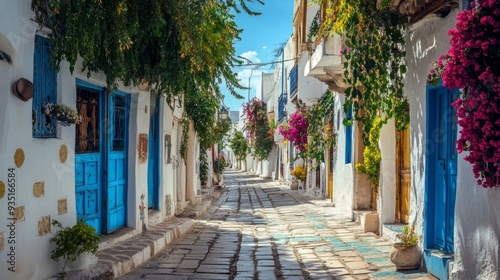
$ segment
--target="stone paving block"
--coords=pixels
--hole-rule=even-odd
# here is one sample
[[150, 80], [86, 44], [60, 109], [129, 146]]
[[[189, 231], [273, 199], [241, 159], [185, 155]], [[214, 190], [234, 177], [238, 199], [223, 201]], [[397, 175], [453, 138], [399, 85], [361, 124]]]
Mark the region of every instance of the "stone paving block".
[[363, 261], [355, 261], [353, 262], [346, 262], [345, 264], [349, 269], [354, 270], [361, 269], [369, 267], [369, 265]]
[[328, 270], [331, 275], [335, 277], [343, 275], [348, 275], [349, 273], [350, 272], [346, 269], [340, 268], [336, 268], [334, 269], [330, 269]]

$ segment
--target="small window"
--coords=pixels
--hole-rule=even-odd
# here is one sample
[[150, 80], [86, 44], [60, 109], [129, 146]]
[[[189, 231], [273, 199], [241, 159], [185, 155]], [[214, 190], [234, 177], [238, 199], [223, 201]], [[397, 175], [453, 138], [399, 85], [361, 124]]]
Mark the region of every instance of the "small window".
[[43, 106], [48, 103], [57, 104], [57, 74], [51, 60], [51, 46], [48, 39], [38, 35], [35, 35], [34, 65], [33, 72], [34, 93], [32, 105], [32, 116], [33, 138], [56, 138], [56, 127], [57, 121], [44, 113]]

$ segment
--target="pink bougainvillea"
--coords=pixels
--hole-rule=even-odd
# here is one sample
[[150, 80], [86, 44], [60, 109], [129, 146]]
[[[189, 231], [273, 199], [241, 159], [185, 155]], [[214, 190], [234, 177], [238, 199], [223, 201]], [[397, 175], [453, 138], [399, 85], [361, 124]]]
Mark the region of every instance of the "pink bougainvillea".
[[[435, 65], [438, 70], [442, 70], [443, 85], [451, 89], [456, 87], [465, 89], [453, 106], [457, 109], [458, 123], [461, 127], [460, 136], [457, 142], [457, 149], [460, 154], [466, 150], [469, 154], [463, 158], [473, 165], [473, 173], [478, 180], [478, 184], [484, 187], [495, 187], [500, 185], [500, 31], [500, 0], [477, 0], [478, 5], [469, 10], [464, 10], [458, 14], [455, 28], [449, 31], [451, 47], [446, 55], [441, 56]], [[430, 72], [429, 78], [435, 76], [436, 70]]]
[[308, 122], [304, 116], [299, 112], [295, 112], [291, 115], [291, 119], [288, 123], [288, 127], [285, 128], [279, 127], [279, 133], [288, 141], [292, 142], [295, 148], [297, 148], [301, 153], [305, 153], [308, 136], [307, 132], [308, 126]]

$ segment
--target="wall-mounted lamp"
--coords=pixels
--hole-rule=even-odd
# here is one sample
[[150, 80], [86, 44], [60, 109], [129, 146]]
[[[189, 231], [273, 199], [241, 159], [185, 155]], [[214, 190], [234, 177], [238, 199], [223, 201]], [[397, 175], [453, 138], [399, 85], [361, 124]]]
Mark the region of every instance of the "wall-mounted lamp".
[[222, 106], [220, 110], [219, 111], [218, 115], [219, 119], [224, 120], [228, 119], [229, 115], [228, 110], [224, 107], [226, 106]]
[[165, 162], [168, 164], [172, 163], [171, 150], [172, 145], [171, 142], [171, 135], [166, 133], [164, 142], [165, 148]]

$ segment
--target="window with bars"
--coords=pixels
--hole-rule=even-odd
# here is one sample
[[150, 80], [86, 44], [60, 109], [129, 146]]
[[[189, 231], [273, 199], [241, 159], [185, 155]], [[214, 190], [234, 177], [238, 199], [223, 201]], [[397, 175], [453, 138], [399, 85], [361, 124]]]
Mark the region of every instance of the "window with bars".
[[77, 88], [77, 108], [78, 114], [81, 118], [81, 122], [76, 125], [76, 154], [85, 153], [100, 152], [100, 101], [100, 92], [92, 90]]
[[125, 149], [126, 131], [126, 114], [125, 116], [127, 101], [125, 96], [117, 95], [113, 95], [113, 121], [112, 146], [112, 151], [122, 151]]
[[33, 76], [34, 92], [32, 104], [32, 133], [34, 138], [56, 138], [56, 127], [57, 121], [44, 113], [43, 106], [48, 103], [57, 104], [57, 73], [51, 61], [51, 46], [48, 39], [39, 35], [35, 35], [34, 61]]

